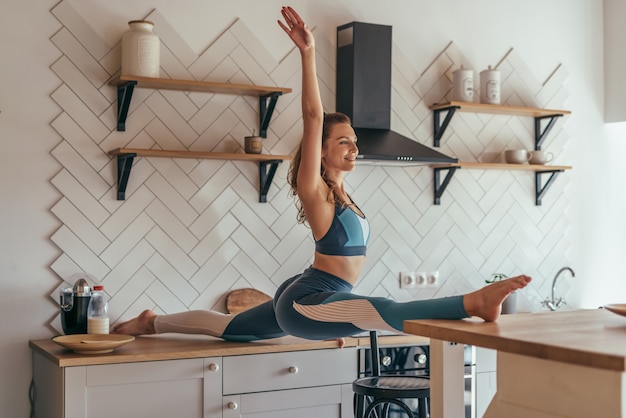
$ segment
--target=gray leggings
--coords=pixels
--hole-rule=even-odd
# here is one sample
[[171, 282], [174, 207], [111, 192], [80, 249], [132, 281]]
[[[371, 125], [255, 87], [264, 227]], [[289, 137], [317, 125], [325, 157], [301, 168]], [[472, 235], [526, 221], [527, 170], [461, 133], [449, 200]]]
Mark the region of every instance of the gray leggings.
[[396, 332], [402, 332], [403, 321], [413, 319], [460, 319], [468, 317], [463, 305], [463, 296], [457, 296], [400, 303], [387, 298], [359, 296], [351, 293], [352, 285], [340, 278], [311, 267], [302, 273], [287, 280], [278, 289], [273, 299], [256, 307], [235, 315], [228, 315], [212, 311], [191, 311], [175, 314], [158, 316], [154, 322], [157, 333], [171, 332], [207, 334], [230, 341], [253, 341], [290, 335], [313, 340], [323, 340], [349, 336], [371, 330], [386, 330]]

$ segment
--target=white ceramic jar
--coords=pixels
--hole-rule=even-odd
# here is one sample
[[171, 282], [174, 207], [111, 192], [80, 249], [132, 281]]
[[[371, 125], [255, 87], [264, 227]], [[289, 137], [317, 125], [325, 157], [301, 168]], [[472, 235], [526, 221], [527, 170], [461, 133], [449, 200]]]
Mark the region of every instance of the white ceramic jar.
[[488, 104], [500, 104], [501, 100], [500, 85], [500, 71], [494, 69], [490, 66], [485, 70], [480, 73], [480, 102]]
[[464, 69], [462, 65], [461, 68], [454, 71], [453, 73], [453, 77], [452, 100], [456, 101], [469, 102], [473, 102], [474, 74], [473, 70]]
[[160, 41], [158, 37], [152, 30], [154, 26], [153, 22], [141, 20], [128, 21], [129, 29], [122, 37], [122, 65], [121, 71], [122, 75], [126, 75], [158, 78], [160, 74]]

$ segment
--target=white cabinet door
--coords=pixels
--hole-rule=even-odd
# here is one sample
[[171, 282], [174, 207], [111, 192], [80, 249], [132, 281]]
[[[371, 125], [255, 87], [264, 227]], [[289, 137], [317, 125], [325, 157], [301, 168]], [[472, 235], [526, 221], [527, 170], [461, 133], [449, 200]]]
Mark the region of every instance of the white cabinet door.
[[476, 347], [476, 362], [475, 387], [476, 391], [475, 394], [476, 416], [482, 417], [496, 392], [497, 387], [496, 372], [496, 365], [497, 351], [480, 347]]
[[224, 396], [223, 401], [224, 409], [222, 418], [348, 418], [353, 416], [352, 409], [352, 394], [351, 385], [338, 385], [266, 392]]
[[196, 418], [203, 417], [204, 377], [204, 359], [186, 359], [180, 360], [91, 366], [65, 367], [65, 376], [66, 380], [64, 402], [66, 410], [65, 418], [100, 418], [123, 417], [180, 418]]
[[204, 358], [204, 394], [203, 398], [204, 410], [203, 418], [222, 418], [222, 357], [216, 357], [214, 358]]

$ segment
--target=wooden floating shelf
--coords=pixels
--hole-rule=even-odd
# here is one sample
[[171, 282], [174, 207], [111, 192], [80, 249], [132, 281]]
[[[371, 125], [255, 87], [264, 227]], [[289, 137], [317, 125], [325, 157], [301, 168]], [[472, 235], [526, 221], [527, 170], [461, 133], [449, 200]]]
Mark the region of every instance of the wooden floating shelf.
[[533, 171], [559, 171], [572, 169], [571, 166], [544, 165], [540, 164], [522, 164], [500, 163], [490, 163], [468, 162], [458, 162], [460, 163], [434, 164], [430, 166], [433, 168], [450, 168], [455, 167], [459, 168], [482, 169], [516, 170]]
[[290, 155], [253, 154], [239, 153], [206, 152], [202, 151], [174, 150], [146, 149], [124, 148], [118, 148], [108, 152], [108, 155], [115, 156], [130, 154], [135, 154], [136, 156], [151, 157], [176, 158], [210, 159], [229, 160], [256, 161], [254, 162], [279, 160], [283, 161], [292, 159]]
[[[486, 113], [499, 115], [526, 116], [534, 118], [535, 142], [535, 150], [540, 150], [543, 142], [552, 128], [555, 124], [557, 119], [572, 112], [565, 110], [543, 109], [539, 108], [518, 106], [498, 105], [468, 102], [453, 101], [444, 103], [437, 103], [429, 107], [433, 112], [434, 121], [433, 128], [433, 143], [435, 147], [439, 147], [441, 140], [448, 125], [457, 111], [471, 112], [476, 113]], [[446, 116], [442, 119], [442, 113]]]
[[287, 94], [291, 92], [292, 88], [285, 88], [265, 86], [245, 85], [241, 84], [221, 83], [201, 81], [143, 77], [135, 76], [122, 75], [112, 80], [111, 84], [118, 86], [133, 81], [137, 83], [136, 88], [163, 89], [185, 91], [202, 92], [255, 96], [263, 96], [275, 93]]
[[571, 111], [565, 110], [557, 110], [518, 106], [500, 105], [467, 102], [455, 101], [444, 103], [438, 103], [433, 105], [428, 109], [435, 110], [444, 110], [451, 107], [454, 107], [461, 111], [480, 113], [500, 114], [504, 115], [538, 117], [546, 117], [554, 115], [560, 115], [571, 114]]
[[259, 162], [259, 188], [260, 186], [259, 199], [260, 202], [267, 202], [267, 194], [273, 178], [278, 166], [282, 161], [291, 159], [290, 155], [251, 154], [239, 153], [204, 152], [200, 151], [176, 150], [143, 149], [128, 148], [117, 148], [108, 152], [108, 154], [117, 158], [117, 173], [118, 177], [117, 200], [125, 200], [125, 194], [126, 188], [130, 175], [134, 158], [138, 156], [145, 157], [172, 158], [210, 159], [223, 160], [234, 160]]
[[[535, 173], [535, 195], [536, 199], [535, 204], [540, 207], [543, 198], [548, 189], [554, 182], [558, 174], [571, 169], [571, 166], [565, 166], [534, 164], [485, 163], [473, 162], [458, 162], [460, 163], [436, 164], [430, 165], [434, 172], [433, 187], [434, 185], [434, 204], [439, 205], [443, 194], [451, 179], [456, 170], [461, 168], [474, 169], [522, 170], [523, 171], [531, 171]], [[549, 175], [547, 181], [543, 182], [541, 177], [545, 175]], [[448, 172], [443, 179], [441, 176], [442, 171]]]
[[285, 93], [290, 93], [293, 89], [270, 86], [262, 86], [189, 80], [183, 80], [121, 75], [111, 80], [110, 84], [115, 85], [118, 91], [117, 126], [117, 131], [125, 131], [127, 118], [134, 89], [136, 88], [163, 89], [180, 91], [201, 92], [224, 94], [254, 96], [259, 98], [259, 133], [261, 137], [265, 138], [278, 98]]

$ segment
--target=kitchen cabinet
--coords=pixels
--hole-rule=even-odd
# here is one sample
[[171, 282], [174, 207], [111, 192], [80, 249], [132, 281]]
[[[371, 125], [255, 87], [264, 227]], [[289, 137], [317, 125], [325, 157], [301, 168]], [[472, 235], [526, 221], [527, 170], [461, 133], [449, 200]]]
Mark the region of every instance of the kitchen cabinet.
[[[110, 83], [117, 86], [118, 95], [117, 118], [117, 131], [124, 131], [134, 88], [162, 89], [223, 94], [232, 94], [254, 96], [259, 96], [259, 129], [261, 137], [266, 137], [269, 124], [279, 96], [293, 91], [288, 88], [210, 82], [190, 80], [180, 80], [120, 75]], [[278, 165], [283, 161], [291, 158], [285, 155], [273, 155], [199, 152], [195, 151], [174, 151], [147, 149], [133, 149], [119, 148], [111, 151], [108, 154], [117, 157], [117, 200], [125, 200], [125, 191], [131, 171], [133, 161], [135, 156], [182, 158], [211, 159], [240, 160], [255, 161], [259, 163], [260, 194], [259, 202], [267, 202], [267, 194]]]
[[[540, 150], [543, 143], [559, 118], [572, 112], [565, 110], [542, 109], [530, 107], [512, 106], [452, 101], [447, 103], [435, 104], [429, 108], [433, 111], [434, 127], [434, 146], [439, 147], [444, 133], [450, 122], [457, 111], [529, 117], [534, 118], [534, 150]], [[533, 171], [535, 175], [535, 205], [540, 206], [547, 191], [554, 182], [558, 174], [573, 168], [569, 166], [544, 165], [536, 164], [515, 164], [461, 162], [449, 164], [432, 164], [434, 175], [434, 204], [439, 205], [444, 192], [456, 170], [461, 168], [474, 169], [488, 169]], [[441, 174], [442, 170], [446, 172], [445, 178]], [[442, 121], [442, 113], [446, 114]], [[548, 176], [545, 181], [544, 176]]]
[[[351, 383], [357, 376], [359, 338], [347, 338], [345, 348], [338, 350], [336, 341], [310, 341], [289, 337], [254, 343], [235, 343], [212, 339], [184, 336], [180, 338], [160, 337], [141, 337], [111, 353], [86, 355], [72, 353], [49, 340], [31, 341], [33, 361], [32, 407], [34, 416], [50, 418], [138, 417], [165, 418], [213, 418], [217, 417], [276, 418], [297, 416], [307, 418], [347, 418], [353, 416]], [[400, 337], [403, 342], [419, 337]]]

